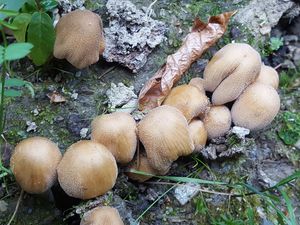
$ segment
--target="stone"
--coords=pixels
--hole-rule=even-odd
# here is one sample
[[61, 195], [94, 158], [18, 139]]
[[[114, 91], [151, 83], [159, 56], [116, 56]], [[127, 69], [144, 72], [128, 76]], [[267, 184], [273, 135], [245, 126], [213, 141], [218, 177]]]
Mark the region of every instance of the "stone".
[[285, 59], [287, 60], [283, 60], [285, 61], [281, 64], [281, 68], [286, 69], [296, 69], [295, 65], [294, 64], [291, 60]]
[[299, 151], [300, 149], [300, 138], [294, 145]]
[[80, 131], [80, 137], [82, 138], [86, 138], [87, 136], [87, 134], [89, 130], [88, 128], [82, 128]]
[[36, 132], [37, 128], [37, 126], [35, 122], [30, 121], [26, 121], [26, 123], [27, 127], [26, 132], [32, 132], [30, 131]]
[[166, 30], [166, 25], [162, 22], [152, 19], [141, 10], [137, 9], [135, 5], [131, 2], [126, 0], [122, 1], [116, 0], [108, 0], [106, 6], [109, 17], [109, 26], [104, 29], [106, 43], [106, 47], [103, 56], [108, 62], [117, 62], [126, 67], [127, 67], [135, 73], [145, 65], [148, 56], [157, 45], [158, 45], [165, 39], [164, 34]]
[[7, 211], [8, 206], [8, 202], [7, 204], [4, 200], [0, 200], [0, 212], [4, 212]]
[[63, 12], [62, 14], [65, 14], [74, 10], [78, 9], [82, 9], [86, 8], [84, 6], [85, 0], [58, 0], [58, 3], [61, 8], [62, 8]]
[[284, 41], [286, 45], [287, 45], [291, 43], [297, 42], [298, 40], [298, 39], [297, 35], [288, 35], [284, 36]]
[[[134, 88], [133, 86], [127, 87], [122, 83], [118, 83], [117, 85], [113, 83], [111, 83], [111, 88], [106, 91], [106, 94], [108, 98], [108, 101], [109, 111], [113, 112], [114, 111], [124, 111], [131, 112], [135, 110], [137, 105], [137, 95], [133, 92]], [[122, 109], [116, 109], [118, 108], [124, 108]]]
[[233, 133], [239, 138], [242, 139], [244, 139], [246, 135], [248, 135], [250, 132], [250, 130], [246, 128], [235, 126], [234, 126], [231, 131]]
[[293, 57], [293, 61], [296, 66], [300, 66], [300, 48], [297, 48], [294, 52]]
[[199, 184], [191, 183], [187, 183], [183, 185], [179, 185], [179, 186], [175, 188], [174, 195], [177, 200], [178, 200], [181, 205], [185, 205], [187, 203], [200, 192], [200, 186]]

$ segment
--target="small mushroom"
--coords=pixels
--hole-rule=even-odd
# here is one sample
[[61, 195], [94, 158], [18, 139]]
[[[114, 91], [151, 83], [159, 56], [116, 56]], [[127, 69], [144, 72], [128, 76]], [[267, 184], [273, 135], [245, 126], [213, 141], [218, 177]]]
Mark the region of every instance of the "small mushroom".
[[10, 166], [13, 173], [17, 181], [20, 185], [23, 190], [29, 193], [35, 194], [42, 193], [51, 188], [51, 186], [56, 182], [57, 176], [56, 168], [62, 157], [62, 155], [57, 146], [57, 145], [48, 139], [43, 137], [32, 137], [24, 140], [19, 143], [15, 148], [10, 161]]
[[210, 109], [203, 119], [204, 126], [208, 134], [208, 138], [211, 139], [223, 136], [227, 132], [228, 132], [231, 126], [231, 115], [229, 109], [225, 106], [214, 106], [210, 108]]
[[59, 59], [65, 59], [78, 69], [81, 69], [95, 63], [99, 60], [99, 56], [103, 53], [105, 46], [105, 42], [103, 34], [103, 30], [102, 21], [100, 16], [88, 10], [82, 10], [78, 9], [71, 12], [62, 17], [58, 22], [55, 28], [56, 32], [56, 38], [54, 46], [54, 56]]
[[278, 94], [272, 86], [261, 83], [255, 82], [246, 89], [240, 96], [233, 105], [231, 111], [232, 118], [233, 122], [236, 126], [244, 127], [251, 130], [258, 130], [263, 128], [270, 124], [277, 114], [280, 108], [280, 99]]
[[146, 152], [147, 158], [152, 168], [156, 170], [161, 173], [168, 171], [173, 161], [177, 160], [178, 156], [183, 156], [191, 154], [194, 148], [193, 142], [189, 133], [188, 124], [185, 118], [179, 110], [171, 106], [164, 105], [153, 109], [139, 122], [137, 126], [138, 130], [138, 136], [140, 140], [144, 146]]
[[101, 207], [98, 207], [91, 210], [85, 213], [84, 214], [80, 223], [80, 225], [124, 225], [124, 224], [121, 218], [117, 209], [111, 207], [105, 206]]
[[242, 43], [232, 43], [225, 46], [216, 53], [210, 61], [206, 67], [204, 73], [204, 87], [206, 91], [213, 92], [212, 99], [212, 105], [222, 105], [226, 103], [230, 102], [238, 98], [238, 97], [248, 85], [255, 81], [260, 71], [261, 67], [261, 58], [258, 52], [249, 45]]
[[131, 161], [135, 153], [137, 144], [136, 125], [135, 121], [130, 114], [123, 112], [117, 112], [113, 113], [99, 116], [94, 119], [91, 126], [92, 127], [91, 138], [92, 140], [104, 145], [115, 157], [117, 162], [122, 163], [127, 163]]
[[96, 142], [84, 140], [71, 145], [67, 150], [57, 168], [59, 182], [62, 188], [69, 196], [82, 199], [89, 199], [104, 194], [113, 187], [116, 181], [118, 170], [115, 159], [111, 153], [106, 147]]
[[189, 125], [189, 131], [190, 133], [195, 147], [194, 152], [200, 152], [204, 147], [206, 143], [207, 139], [207, 132], [202, 121], [201, 120], [197, 120], [195, 119], [194, 121], [193, 119]]
[[274, 68], [270, 67], [271, 66], [262, 65], [261, 70], [255, 82], [257, 82], [269, 85], [273, 87], [275, 89], [277, 89], [279, 85], [279, 76], [277, 72]]
[[[132, 169], [150, 174], [155, 175], [159, 174], [162, 175], [166, 174], [169, 171], [163, 171], [159, 172], [152, 168], [147, 158], [144, 154], [140, 154], [138, 157], [138, 159], [128, 168], [131, 169]], [[141, 182], [143, 182], [151, 178], [152, 178], [152, 176], [137, 174], [129, 171], [129, 172], [126, 173], [129, 178], [136, 181]]]
[[190, 85], [181, 85], [172, 89], [170, 93], [167, 97], [163, 103], [163, 105], [167, 105], [172, 106], [180, 110], [183, 114], [187, 120], [189, 122], [195, 117], [201, 113], [205, 112], [209, 105], [209, 100], [205, 94], [206, 93], [201, 93], [197, 87]]

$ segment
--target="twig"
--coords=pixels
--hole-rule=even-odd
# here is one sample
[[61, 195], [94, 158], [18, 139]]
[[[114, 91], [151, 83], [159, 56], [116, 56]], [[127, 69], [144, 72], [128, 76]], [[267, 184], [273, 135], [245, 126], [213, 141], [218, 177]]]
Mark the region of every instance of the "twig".
[[282, 66], [281, 62], [280, 64], [279, 64], [275, 67], [273, 68], [276, 70]]
[[117, 67], [115, 66], [113, 66], [111, 67], [101, 74], [98, 78], [99, 79], [100, 79], [104, 76], [112, 71]]
[[152, 9], [153, 5], [159, 0], [156, 0], [152, 2], [149, 6], [146, 11], [146, 19], [147, 21], [150, 17], [153, 11]]
[[15, 208], [14, 212], [12, 216], [7, 224], [8, 225], [10, 225], [13, 221], [16, 215], [20, 204], [24, 193], [24, 190], [22, 189], [18, 200], [17, 203], [17, 204]]

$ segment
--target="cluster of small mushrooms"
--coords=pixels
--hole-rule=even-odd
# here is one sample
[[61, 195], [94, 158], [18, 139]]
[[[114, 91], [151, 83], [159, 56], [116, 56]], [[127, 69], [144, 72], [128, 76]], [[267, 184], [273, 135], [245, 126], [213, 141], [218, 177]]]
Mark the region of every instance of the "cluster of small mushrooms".
[[[83, 140], [73, 144], [68, 148], [63, 157], [56, 144], [44, 137], [34, 137], [21, 141], [16, 147], [11, 159], [11, 168], [17, 181], [24, 190], [29, 193], [41, 193], [49, 189], [57, 180], [64, 191], [70, 196], [81, 199], [89, 199], [102, 195], [111, 189], [115, 184], [118, 173], [117, 162], [132, 169], [145, 172], [150, 175], [141, 175], [128, 170], [127, 174], [129, 178], [141, 182], [151, 178], [150, 174], [155, 175], [164, 175], [169, 171], [171, 164], [181, 156], [185, 156], [202, 150], [208, 139], [216, 138], [224, 135], [230, 130], [232, 122], [237, 126], [245, 127], [253, 131], [261, 129], [269, 125], [278, 112], [280, 105], [280, 100], [276, 90], [278, 86], [278, 74], [273, 68], [263, 65], [259, 54], [249, 44], [233, 43], [227, 45], [217, 52], [210, 61], [205, 69], [203, 78], [194, 78], [188, 84], [178, 86], [172, 89], [162, 105], [149, 111], [141, 121], [137, 123], [130, 114], [123, 112], [117, 112], [98, 116], [91, 123], [91, 140]], [[59, 58], [65, 58], [75, 66], [81, 68], [96, 61], [104, 48], [101, 18], [88, 10], [81, 11], [77, 10], [63, 17], [56, 26], [57, 34], [54, 55]], [[88, 212], [83, 217], [81, 225], [94, 224], [123, 224], [117, 211], [109, 207], [101, 207]], [[78, 37], [79, 33], [88, 40], [93, 39], [98, 41], [87, 43], [81, 43]], [[212, 92], [211, 100], [206, 96], [206, 92]], [[81, 15], [85, 20], [77, 18]], [[92, 32], [95, 38], [90, 37]], [[73, 47], [74, 42], [78, 48]], [[232, 105], [230, 110], [227, 105]]]

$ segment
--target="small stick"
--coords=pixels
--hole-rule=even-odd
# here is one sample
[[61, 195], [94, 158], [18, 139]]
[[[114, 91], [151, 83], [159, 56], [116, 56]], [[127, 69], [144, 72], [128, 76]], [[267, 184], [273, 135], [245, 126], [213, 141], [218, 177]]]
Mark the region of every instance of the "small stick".
[[16, 207], [15, 208], [14, 212], [12, 216], [7, 224], [8, 225], [10, 225], [13, 221], [16, 215], [22, 199], [24, 192], [24, 190], [22, 189], [18, 200], [17, 203]]

